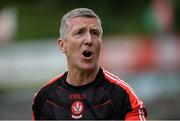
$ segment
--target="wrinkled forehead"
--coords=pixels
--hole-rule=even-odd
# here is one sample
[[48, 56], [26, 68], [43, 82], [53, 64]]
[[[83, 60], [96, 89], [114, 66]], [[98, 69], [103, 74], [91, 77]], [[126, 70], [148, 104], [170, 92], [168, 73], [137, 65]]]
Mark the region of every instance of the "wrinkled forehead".
[[71, 29], [75, 27], [86, 26], [90, 26], [96, 28], [100, 30], [100, 24], [97, 18], [91, 17], [74, 17], [70, 19], [67, 21], [67, 24]]

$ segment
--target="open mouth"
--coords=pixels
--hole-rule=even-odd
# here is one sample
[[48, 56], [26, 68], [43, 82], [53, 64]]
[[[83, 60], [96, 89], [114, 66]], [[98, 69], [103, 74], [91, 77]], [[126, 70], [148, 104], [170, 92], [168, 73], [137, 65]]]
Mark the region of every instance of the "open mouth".
[[91, 57], [92, 56], [92, 52], [88, 50], [84, 50], [86, 51], [83, 51], [82, 55], [87, 58]]

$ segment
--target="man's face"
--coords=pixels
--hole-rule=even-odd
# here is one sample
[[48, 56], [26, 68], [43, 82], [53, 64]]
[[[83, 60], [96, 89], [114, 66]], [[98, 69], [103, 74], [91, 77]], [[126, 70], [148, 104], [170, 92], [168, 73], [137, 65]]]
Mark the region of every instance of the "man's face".
[[90, 70], [94, 69], [98, 67], [98, 62], [101, 46], [102, 41], [100, 31], [100, 24], [99, 24], [97, 19], [95, 18], [77, 17], [70, 19], [67, 24], [68, 24], [69, 27], [65, 36], [64, 40], [62, 40], [66, 56], [67, 56], [68, 66], [72, 69], [74, 68], [82, 70]]

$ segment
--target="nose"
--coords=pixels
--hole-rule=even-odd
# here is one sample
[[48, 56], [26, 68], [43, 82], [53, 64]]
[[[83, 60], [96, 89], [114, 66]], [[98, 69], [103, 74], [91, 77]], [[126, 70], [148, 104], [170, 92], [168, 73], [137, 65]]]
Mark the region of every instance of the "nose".
[[88, 31], [85, 36], [84, 45], [91, 46], [92, 46], [92, 38], [90, 33]]

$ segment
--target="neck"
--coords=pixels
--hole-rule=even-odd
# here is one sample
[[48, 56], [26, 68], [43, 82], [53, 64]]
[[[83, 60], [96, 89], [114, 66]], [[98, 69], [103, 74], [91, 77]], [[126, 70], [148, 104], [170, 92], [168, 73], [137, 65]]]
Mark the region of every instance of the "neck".
[[82, 86], [90, 83], [94, 81], [98, 72], [99, 68], [99, 67], [96, 68], [90, 71], [86, 71], [75, 69], [70, 69], [69, 67], [68, 71], [67, 80], [66, 80], [70, 85], [77, 86]]

